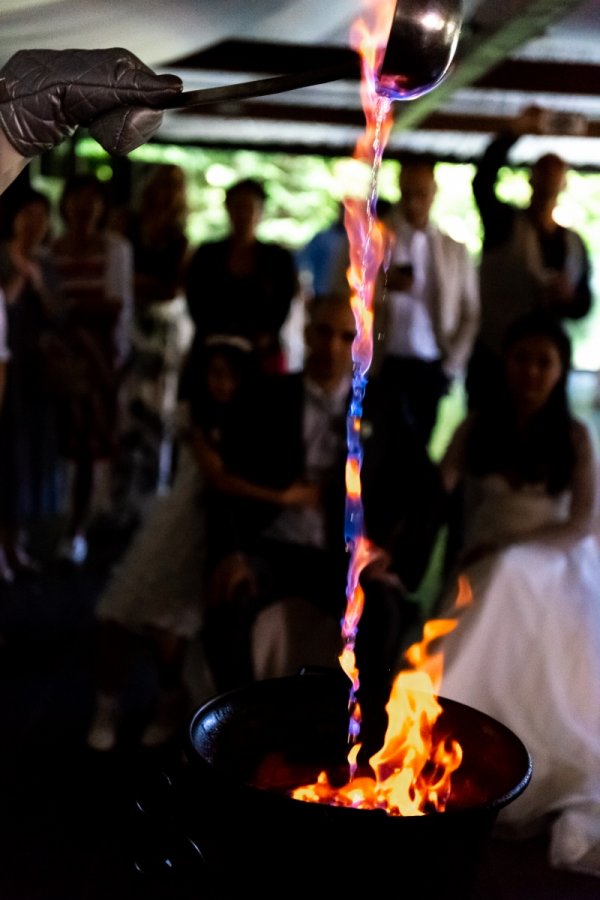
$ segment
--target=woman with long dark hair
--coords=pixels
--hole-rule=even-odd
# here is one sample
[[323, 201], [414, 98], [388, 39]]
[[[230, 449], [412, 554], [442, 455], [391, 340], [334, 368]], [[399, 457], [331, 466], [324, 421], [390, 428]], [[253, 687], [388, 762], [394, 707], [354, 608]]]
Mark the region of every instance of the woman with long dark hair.
[[[571, 353], [569, 339], [559, 322], [543, 314], [532, 314], [511, 326], [504, 344], [504, 389], [497, 401], [469, 415], [458, 428], [440, 465], [447, 490], [463, 485], [464, 539], [454, 574], [467, 576], [473, 596], [467, 608], [443, 610], [458, 617], [457, 629], [443, 641], [444, 667], [441, 695], [469, 704], [504, 722], [523, 740], [533, 759], [533, 778], [524, 793], [500, 814], [497, 825], [511, 837], [547, 833], [551, 865], [600, 875], [600, 551], [594, 530], [596, 526], [598, 458], [587, 425], [570, 410], [567, 387]], [[456, 583], [450, 584], [449, 597], [456, 592]]]

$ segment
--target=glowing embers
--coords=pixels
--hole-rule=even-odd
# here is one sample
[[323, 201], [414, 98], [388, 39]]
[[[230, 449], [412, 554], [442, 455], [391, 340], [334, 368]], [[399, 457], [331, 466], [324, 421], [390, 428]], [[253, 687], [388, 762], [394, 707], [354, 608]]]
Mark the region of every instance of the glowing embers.
[[[380, 809], [393, 816], [412, 816], [444, 811], [451, 793], [451, 775], [461, 764], [462, 750], [458, 742], [450, 738], [433, 742], [433, 724], [443, 710], [434, 695], [418, 691], [396, 682], [388, 706], [390, 727], [383, 748], [369, 760], [376, 777], [360, 774], [339, 787], [332, 785], [326, 772], [321, 772], [315, 784], [298, 787], [290, 795], [295, 799], [316, 803], [370, 810]], [[359, 748], [356, 744], [352, 751], [358, 753]]]

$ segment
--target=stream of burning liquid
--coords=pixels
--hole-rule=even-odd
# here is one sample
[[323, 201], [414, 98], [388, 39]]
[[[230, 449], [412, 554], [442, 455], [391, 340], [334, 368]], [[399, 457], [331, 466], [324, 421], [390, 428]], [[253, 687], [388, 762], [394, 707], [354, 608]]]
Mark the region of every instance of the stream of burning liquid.
[[[366, 200], [345, 200], [345, 222], [350, 248], [350, 265], [347, 275], [351, 293], [350, 300], [356, 324], [356, 335], [352, 350], [354, 365], [352, 395], [347, 421], [346, 506], [345, 537], [350, 556], [346, 593], [347, 602], [342, 624], [343, 649], [338, 661], [350, 680], [348, 744], [349, 781], [341, 787], [332, 787], [326, 772], [321, 772], [316, 783], [295, 788], [291, 796], [305, 801], [367, 809], [383, 809], [391, 815], [421, 815], [432, 810], [442, 811], [449, 797], [451, 776], [463, 759], [460, 745], [449, 737], [435, 741], [433, 727], [442, 710], [436, 695], [440, 685], [442, 670], [441, 655], [429, 653], [432, 642], [455, 628], [457, 620], [443, 619], [426, 622], [422, 641], [410, 647], [405, 656], [412, 669], [398, 673], [386, 708], [388, 725], [382, 748], [368, 760], [375, 777], [359, 777], [357, 761], [360, 748], [361, 709], [357, 697], [360, 682], [355, 653], [356, 638], [365, 600], [359, 577], [377, 553], [365, 536], [361, 484], [362, 447], [361, 426], [364, 398], [373, 352], [373, 305], [377, 275], [384, 264], [388, 241], [387, 232], [376, 216], [377, 185], [382, 158], [393, 123], [391, 99], [377, 93], [377, 77], [395, 8], [394, 0], [372, 0], [375, 23], [370, 29], [362, 19], [353, 24], [351, 44], [360, 54], [362, 63], [361, 96], [367, 125], [355, 148], [354, 158], [370, 167], [370, 186]], [[470, 591], [467, 582], [460, 583], [457, 608], [467, 603]]]
[[361, 431], [363, 403], [373, 352], [373, 305], [376, 279], [384, 260], [386, 248], [386, 230], [377, 218], [376, 211], [379, 172], [386, 144], [393, 124], [392, 100], [377, 93], [376, 74], [383, 60], [385, 44], [394, 12], [395, 3], [378, 3], [374, 8], [375, 20], [371, 29], [362, 18], [354, 23], [350, 37], [352, 46], [360, 53], [362, 67], [361, 98], [366, 121], [365, 129], [355, 147], [354, 158], [370, 168], [369, 192], [366, 200], [349, 199], [345, 201], [345, 223], [350, 249], [350, 265], [347, 275], [351, 293], [350, 300], [356, 324], [356, 336], [352, 350], [354, 366], [352, 396], [347, 422], [346, 502], [345, 539], [350, 555], [346, 595], [347, 602], [342, 624], [343, 649], [339, 662], [351, 681], [349, 707], [350, 719], [349, 732], [351, 776], [355, 774], [362, 711], [356, 697], [359, 686], [359, 673], [356, 666], [355, 645], [358, 628], [364, 605], [364, 595], [360, 582], [360, 574], [373, 558], [373, 551], [365, 535], [361, 483], [362, 450]]
[[[363, 403], [367, 382], [367, 373], [371, 362], [373, 349], [373, 301], [374, 281], [366, 275], [375, 264], [377, 269], [383, 260], [384, 236], [374, 214], [376, 195], [373, 183], [364, 221], [360, 213], [360, 203], [346, 200], [346, 222], [351, 248], [351, 265], [348, 276], [352, 287], [351, 302], [356, 324], [357, 333], [353, 346], [354, 369], [351, 401], [347, 421], [347, 436], [345, 538], [350, 555], [346, 593], [347, 602], [342, 624], [343, 649], [339, 662], [351, 681], [349, 738], [351, 743], [355, 743], [360, 731], [360, 707], [356, 699], [359, 682], [355, 653], [356, 636], [364, 605], [364, 595], [360, 580], [361, 573], [374, 557], [374, 551], [365, 535], [362, 496], [361, 473], [363, 454], [361, 431]], [[377, 135], [381, 134], [390, 101], [380, 100], [375, 126]], [[359, 270], [355, 266], [353, 244], [364, 236]], [[384, 146], [380, 141], [373, 165], [374, 178], [379, 166]]]

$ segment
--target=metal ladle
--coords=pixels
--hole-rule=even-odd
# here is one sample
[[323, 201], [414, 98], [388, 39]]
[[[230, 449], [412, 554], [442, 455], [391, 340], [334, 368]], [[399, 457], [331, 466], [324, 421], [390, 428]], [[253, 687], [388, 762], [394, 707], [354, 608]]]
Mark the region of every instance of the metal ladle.
[[[377, 92], [392, 99], [410, 99], [423, 95], [437, 86], [445, 77], [455, 53], [462, 24], [462, 0], [397, 0], [384, 57], [376, 82]], [[357, 64], [353, 63], [340, 66], [317, 69], [213, 88], [183, 92], [175, 97], [164, 108], [183, 108], [264, 96], [351, 77], [357, 74]]]

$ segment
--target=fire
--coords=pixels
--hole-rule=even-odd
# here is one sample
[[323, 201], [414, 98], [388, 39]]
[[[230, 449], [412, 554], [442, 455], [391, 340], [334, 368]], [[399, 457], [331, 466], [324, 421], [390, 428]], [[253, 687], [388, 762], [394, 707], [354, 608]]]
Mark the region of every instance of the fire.
[[390, 100], [376, 93], [376, 74], [382, 62], [396, 4], [370, 1], [375, 23], [370, 30], [362, 19], [354, 23], [351, 35], [352, 46], [360, 53], [362, 64], [361, 95], [366, 121], [366, 127], [355, 148], [354, 158], [370, 167], [372, 178], [370, 196], [367, 201], [349, 198], [345, 202], [345, 223], [350, 249], [350, 264], [347, 275], [350, 292], [350, 301], [356, 324], [356, 335], [353, 346], [354, 374], [352, 399], [347, 424], [348, 452], [346, 471], [346, 542], [351, 554], [347, 587], [347, 608], [342, 624], [344, 647], [339, 662], [352, 683], [350, 707], [350, 736], [352, 742], [360, 732], [361, 711], [355, 697], [359, 684], [354, 651], [357, 630], [364, 604], [364, 596], [359, 581], [360, 574], [373, 558], [372, 548], [364, 536], [360, 473], [362, 461], [360, 431], [366, 376], [372, 360], [373, 342], [373, 304], [375, 283], [388, 246], [387, 231], [375, 216], [377, 177], [383, 153], [393, 122]]
[[[364, 535], [361, 484], [362, 447], [360, 437], [362, 406], [373, 349], [373, 304], [375, 283], [389, 247], [388, 232], [376, 218], [377, 179], [383, 154], [393, 123], [391, 99], [377, 92], [377, 73], [381, 66], [395, 11], [395, 0], [369, 0], [374, 22], [370, 29], [362, 19], [353, 24], [350, 43], [360, 53], [362, 65], [361, 96], [367, 125], [355, 148], [354, 158], [371, 167], [371, 191], [366, 203], [356, 199], [345, 200], [345, 222], [350, 248], [350, 264], [347, 275], [357, 332], [353, 347], [354, 373], [352, 399], [347, 419], [346, 512], [346, 541], [350, 556], [347, 584], [347, 603], [342, 625], [343, 649], [338, 661], [351, 682], [348, 766], [350, 778], [344, 786], [333, 786], [324, 770], [315, 783], [295, 788], [290, 796], [304, 801], [364, 809], [382, 809], [392, 816], [423, 815], [431, 811], [443, 811], [450, 795], [450, 778], [463, 759], [460, 745], [450, 738], [435, 738], [434, 726], [442, 711], [436, 695], [441, 681], [442, 655], [430, 652], [432, 642], [455, 627], [455, 619], [432, 620], [425, 624], [422, 642], [412, 645], [404, 655], [411, 669], [400, 672], [395, 679], [387, 706], [388, 724], [382, 748], [368, 760], [373, 775], [357, 772], [360, 745], [361, 710], [356, 696], [360, 683], [355, 654], [355, 641], [365, 601], [360, 581], [360, 574], [377, 554]], [[468, 585], [461, 583], [457, 608], [468, 601]]]
[[[388, 724], [382, 748], [370, 757], [369, 762], [373, 775], [354, 776], [360, 743], [355, 743], [348, 756], [351, 778], [340, 787], [332, 785], [325, 771], [321, 772], [315, 784], [299, 786], [290, 793], [293, 798], [309, 802], [362, 809], [380, 809], [393, 816], [420, 816], [432, 812], [443, 812], [450, 796], [452, 774], [462, 763], [461, 745], [450, 737], [435, 737], [434, 726], [442, 711], [437, 695], [443, 670], [441, 653], [431, 653], [431, 645], [440, 637], [451, 632], [457, 626], [457, 619], [433, 619], [425, 623], [422, 640], [410, 646], [404, 655], [411, 668], [398, 672], [386, 708]], [[464, 608], [470, 601], [470, 590], [466, 578], [460, 577], [456, 608]]]

